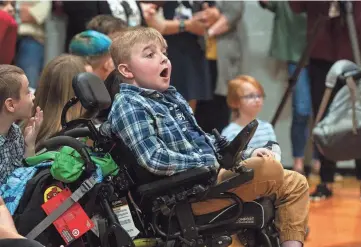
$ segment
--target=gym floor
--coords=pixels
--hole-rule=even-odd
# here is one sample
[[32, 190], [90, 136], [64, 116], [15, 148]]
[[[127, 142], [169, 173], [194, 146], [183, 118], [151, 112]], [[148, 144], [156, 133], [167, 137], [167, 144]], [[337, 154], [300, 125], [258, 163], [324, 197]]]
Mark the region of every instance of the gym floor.
[[[360, 188], [360, 183], [353, 177], [343, 177], [334, 185], [334, 194], [333, 198], [319, 202], [312, 202], [310, 206], [310, 213], [309, 220], [310, 234], [305, 244], [305, 247], [361, 247], [361, 211]], [[311, 178], [309, 180], [310, 186], [312, 191], [318, 182], [318, 178]]]

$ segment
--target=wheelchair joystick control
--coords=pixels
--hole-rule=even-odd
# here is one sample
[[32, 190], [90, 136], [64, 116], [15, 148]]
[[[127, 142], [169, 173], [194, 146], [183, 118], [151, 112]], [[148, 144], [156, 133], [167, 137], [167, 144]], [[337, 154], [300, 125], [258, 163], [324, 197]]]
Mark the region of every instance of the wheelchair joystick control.
[[217, 159], [221, 167], [227, 170], [231, 170], [238, 166], [236, 163], [241, 152], [247, 148], [249, 142], [253, 136], [258, 126], [258, 121], [255, 119], [245, 126], [242, 130], [232, 141], [228, 141], [225, 137], [222, 137], [216, 129], [213, 129], [213, 134], [215, 137], [215, 143], [217, 154]]
[[219, 132], [215, 129], [214, 128], [212, 132], [215, 137], [215, 145], [217, 152], [217, 158], [218, 162], [222, 168], [229, 170], [232, 169], [233, 165], [233, 161], [234, 159], [233, 154], [228, 148], [230, 143], [225, 137], [221, 136]]
[[213, 129], [213, 134], [215, 137], [217, 143], [217, 147], [220, 149], [222, 149], [226, 148], [226, 147], [229, 143], [225, 137], [221, 136], [217, 129]]

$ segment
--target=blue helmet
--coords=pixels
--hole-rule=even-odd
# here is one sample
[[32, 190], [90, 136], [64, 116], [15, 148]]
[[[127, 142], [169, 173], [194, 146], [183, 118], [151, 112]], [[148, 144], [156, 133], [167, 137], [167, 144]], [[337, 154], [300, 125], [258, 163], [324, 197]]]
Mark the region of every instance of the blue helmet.
[[92, 30], [87, 30], [78, 34], [73, 37], [70, 43], [69, 48], [70, 53], [75, 55], [82, 56], [97, 56], [102, 55], [108, 53], [112, 42], [110, 38], [106, 35], [96, 31]]

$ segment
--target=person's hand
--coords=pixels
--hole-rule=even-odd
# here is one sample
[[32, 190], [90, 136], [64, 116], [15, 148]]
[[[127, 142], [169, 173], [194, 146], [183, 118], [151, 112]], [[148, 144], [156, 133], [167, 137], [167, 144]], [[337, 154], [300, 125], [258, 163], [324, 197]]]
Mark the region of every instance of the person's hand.
[[219, 10], [215, 7], [209, 7], [208, 3], [204, 3], [203, 6], [203, 10], [198, 12], [194, 15], [194, 18], [203, 23], [203, 25], [207, 28], [211, 27], [219, 18], [221, 14]]
[[0, 195], [0, 239], [9, 238], [21, 238], [21, 236], [19, 236], [15, 226], [14, 222], [10, 213], [6, 206], [6, 205], [2, 197]]
[[156, 29], [160, 32], [163, 33], [166, 24], [164, 18], [160, 18], [159, 14], [158, 16], [157, 5], [150, 3], [141, 3], [140, 5], [142, 10], [143, 16], [147, 25]]
[[204, 35], [204, 34], [206, 31], [206, 26], [197, 16], [193, 16], [192, 18], [185, 21], [186, 31], [195, 34], [200, 35]]
[[258, 148], [254, 150], [251, 156], [252, 157], [275, 157], [274, 153], [270, 150], [266, 148]]
[[147, 20], [154, 17], [154, 16], [157, 12], [157, 5], [156, 5], [152, 3], [140, 3], [141, 10], [143, 14], [144, 19]]
[[43, 121], [43, 112], [40, 108], [39, 105], [36, 109], [36, 112], [34, 117], [30, 118], [30, 119], [27, 126], [24, 131], [24, 138], [25, 144], [27, 147], [34, 146], [36, 141], [37, 136], [39, 132], [41, 125]]
[[35, 18], [31, 15], [30, 10], [30, 5], [25, 4], [21, 4], [19, 11], [19, 16], [21, 20], [21, 22], [26, 23], [36, 23], [36, 22]]

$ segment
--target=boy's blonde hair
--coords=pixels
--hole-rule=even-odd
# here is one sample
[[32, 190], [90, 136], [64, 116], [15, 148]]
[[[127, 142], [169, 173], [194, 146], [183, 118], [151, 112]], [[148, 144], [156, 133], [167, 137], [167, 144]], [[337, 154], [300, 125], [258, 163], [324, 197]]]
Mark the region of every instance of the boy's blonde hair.
[[235, 78], [229, 81], [228, 86], [227, 103], [229, 107], [233, 110], [237, 110], [239, 108], [240, 98], [242, 96], [244, 96], [244, 91], [242, 86], [247, 83], [248, 83], [254, 86], [259, 91], [262, 96], [265, 96], [264, 88], [262, 86], [259, 81], [257, 81], [254, 77], [246, 75], [240, 75]]
[[129, 62], [131, 57], [131, 50], [135, 45], [140, 44], [144, 44], [150, 42], [158, 42], [162, 46], [167, 47], [167, 44], [161, 33], [156, 30], [152, 28], [146, 27], [133, 27], [117, 33], [117, 37], [115, 37], [110, 48], [110, 53], [114, 63], [115, 67], [119, 67], [119, 64]]

